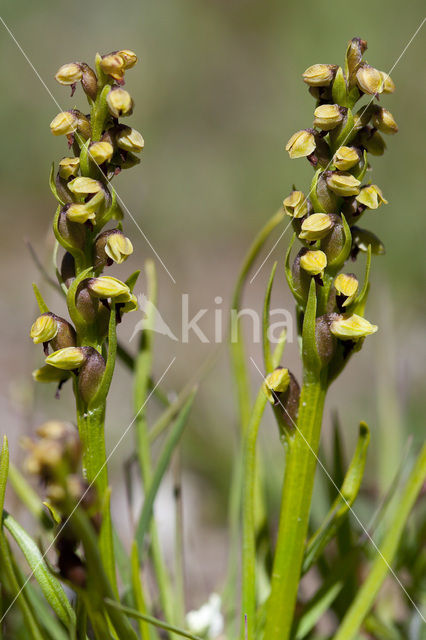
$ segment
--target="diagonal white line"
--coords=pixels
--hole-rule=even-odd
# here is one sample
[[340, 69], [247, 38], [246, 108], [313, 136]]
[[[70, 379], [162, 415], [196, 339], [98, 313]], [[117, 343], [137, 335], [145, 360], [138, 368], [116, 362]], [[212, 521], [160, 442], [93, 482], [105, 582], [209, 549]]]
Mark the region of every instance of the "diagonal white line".
[[[176, 284], [176, 281], [144, 232], [115, 188], [111, 185], [111, 181], [107, 177], [93, 157], [88, 148], [88, 154], [90, 158], [98, 168], [100, 172], [103, 176], [107, 184], [115, 191], [116, 197], [139, 231], [144, 239], [151, 249], [174, 284]], [[49, 88], [12, 32], [2, 17], [0, 15], [0, 21], [3, 25], [23, 56], [30, 66], [39, 80], [50, 96], [57, 107], [60, 111], [64, 110], [59, 103]], [[80, 137], [77, 133], [75, 137]]]
[[135, 414], [132, 420], [125, 430], [99, 470], [75, 506], [70, 514], [66, 519], [45, 551], [40, 560], [27, 577], [24, 583], [4, 613], [0, 620], [0, 625], [9, 611], [46, 556], [78, 507], [90, 489], [96, 481], [99, 475], [107, 464], [138, 417], [173, 364], [176, 359], [176, 355], [171, 361], [153, 388], [148, 395], [145, 401]]
[[[420, 610], [412, 599], [396, 574], [363, 524], [356, 513], [348, 502], [319, 458], [313, 449], [284, 406], [278, 398], [277, 398], [280, 405], [287, 415], [294, 427], [305, 443], [333, 486], [341, 497], [363, 531], [365, 536], [368, 538], [372, 545], [386, 565], [394, 578], [399, 585], [410, 602], [426, 624], [426, 620]], [[264, 381], [265, 381], [263, 374], [252, 357], [250, 355], [250, 360]]]
[[[390, 75], [400, 61], [415, 38], [423, 26], [426, 21], [426, 18], [424, 18], [400, 54], [393, 65], [387, 73], [387, 75]], [[282, 238], [291, 224], [291, 219], [290, 221], [281, 234], [250, 281], [250, 285], [252, 283]], [[369, 102], [365, 106], [360, 115], [361, 117], [370, 105], [371, 105], [375, 98], [373, 95]], [[350, 136], [354, 128], [355, 124], [354, 124], [340, 146], [344, 146], [344, 145]], [[312, 186], [302, 205], [306, 203], [313, 191], [313, 187]], [[324, 172], [328, 170], [332, 163], [332, 158], [323, 171]]]

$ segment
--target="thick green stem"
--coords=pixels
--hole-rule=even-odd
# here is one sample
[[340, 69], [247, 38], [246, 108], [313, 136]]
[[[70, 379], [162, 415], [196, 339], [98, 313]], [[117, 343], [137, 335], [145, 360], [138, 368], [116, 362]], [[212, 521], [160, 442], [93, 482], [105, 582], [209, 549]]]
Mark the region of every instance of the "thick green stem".
[[320, 378], [306, 378], [301, 393], [299, 408], [298, 428], [288, 446], [283, 486], [279, 528], [274, 561], [264, 640], [288, 640], [291, 629], [299, 584], [309, 516], [320, 436], [323, 408], [326, 391], [326, 385]]
[[109, 503], [108, 480], [104, 432], [105, 410], [105, 404], [86, 411], [78, 402], [77, 413], [77, 421], [83, 452], [83, 469], [87, 481], [95, 485], [102, 504], [102, 525], [99, 540], [99, 547], [105, 571], [116, 593], [117, 589], [114, 556], [111, 517]]

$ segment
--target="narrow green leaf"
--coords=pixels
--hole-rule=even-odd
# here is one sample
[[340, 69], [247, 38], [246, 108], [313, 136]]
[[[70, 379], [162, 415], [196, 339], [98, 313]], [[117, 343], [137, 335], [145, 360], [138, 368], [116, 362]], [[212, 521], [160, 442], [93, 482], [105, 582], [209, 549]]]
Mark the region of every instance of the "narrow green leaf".
[[[131, 557], [132, 585], [134, 598], [138, 612], [143, 615], [147, 615], [145, 600], [140, 577], [140, 566], [138, 548], [135, 539], [132, 544]], [[150, 630], [148, 624], [141, 618], [139, 621], [139, 629], [142, 640], [150, 640]]]
[[152, 427], [149, 432], [149, 441], [150, 443], [154, 442], [169, 425], [176, 416], [185, 403], [192, 392], [194, 387], [193, 385], [186, 385], [179, 393], [175, 399], [167, 407], [159, 417]]
[[368, 167], [368, 157], [367, 152], [368, 151], [364, 150], [363, 155], [363, 161], [358, 171], [354, 171], [354, 175], [361, 183], [364, 178]]
[[195, 636], [189, 632], [174, 626], [148, 615], [143, 614], [131, 608], [122, 605], [110, 599], [106, 599], [105, 604], [109, 610], [114, 609], [122, 612], [131, 618], [143, 620], [150, 624], [190, 640], [202, 640], [199, 636]]
[[145, 496], [144, 503], [136, 530], [135, 538], [137, 542], [139, 555], [142, 555], [144, 539], [150, 524], [155, 498], [163, 477], [169, 465], [172, 454], [180, 439], [187, 421], [194, 399], [196, 391], [195, 388], [181, 411], [166, 440], [156, 466], [152, 479]]
[[34, 282], [33, 285], [33, 289], [39, 309], [41, 314], [49, 312], [49, 309], [44, 300], [36, 284]]
[[46, 599], [52, 608], [64, 624], [73, 626], [75, 623], [75, 614], [60, 583], [57, 579], [50, 571], [37, 545], [21, 526], [14, 520], [12, 516], [3, 510], [3, 525], [10, 533], [20, 548], [26, 559]]
[[363, 286], [359, 294], [353, 303], [350, 308], [351, 312], [356, 313], [359, 315], [363, 315], [364, 310], [368, 294], [369, 288], [369, 278], [371, 262], [371, 245], [368, 245], [366, 264]]
[[81, 272], [73, 281], [68, 290], [67, 295], [67, 304], [70, 316], [78, 332], [79, 331], [84, 331], [86, 324], [80, 313], [77, 309], [75, 299], [78, 287], [83, 280], [93, 274], [93, 268], [89, 267]]
[[51, 167], [51, 168], [49, 176], [49, 185], [52, 193], [56, 199], [62, 206], [66, 204], [65, 203], [59, 195], [57, 189], [55, 181], [55, 165], [53, 161]]
[[399, 505], [382, 543], [380, 551], [376, 554], [374, 562], [355, 599], [345, 616], [333, 640], [354, 640], [365, 618], [374, 604], [378, 593], [393, 561], [399, 545], [400, 540], [410, 513], [426, 478], [426, 443], [420, 452], [403, 491]]
[[288, 285], [297, 303], [302, 306], [304, 303], [303, 297], [298, 293], [294, 286], [291, 266], [290, 264], [291, 252], [294, 242], [296, 238], [296, 233], [294, 232], [286, 253], [285, 262], [285, 274]]
[[9, 467], [9, 474], [8, 476], [10, 484], [22, 504], [24, 504], [30, 513], [41, 523], [44, 528], [51, 529], [53, 525], [53, 523], [47, 515], [41, 499], [17, 468], [11, 463]]
[[309, 195], [314, 211], [318, 213], [327, 213], [327, 212], [321, 203], [317, 196], [317, 186], [318, 180], [322, 172], [322, 168], [319, 168], [315, 173], [311, 183], [311, 187], [309, 193]]
[[59, 230], [59, 218], [61, 211], [61, 206], [59, 205], [56, 211], [53, 222], [53, 231], [56, 239], [64, 249], [70, 253], [75, 257], [81, 257], [83, 254], [83, 252], [72, 245], [62, 236]]
[[365, 423], [361, 422], [356, 450], [342, 484], [339, 494], [334, 501], [329, 512], [320, 527], [308, 542], [304, 559], [302, 572], [306, 573], [315, 562], [331, 539], [335, 536], [337, 530], [357, 497], [364, 473], [366, 458], [370, 437], [368, 426]]
[[264, 367], [266, 373], [270, 373], [272, 370], [271, 353], [270, 342], [268, 334], [269, 330], [269, 323], [270, 305], [272, 288], [278, 262], [275, 262], [273, 266], [267, 287], [264, 300], [262, 324], [263, 345]]
[[9, 454], [8, 441], [6, 435], [3, 438], [3, 443], [2, 448], [0, 454], [0, 513], [2, 513], [4, 505], [5, 494], [7, 481], [8, 477], [9, 467]]
[[343, 68], [339, 67], [336, 73], [332, 86], [332, 97], [334, 103], [342, 106], [346, 106], [347, 96], [347, 89], [345, 80], [342, 69]]
[[132, 293], [137, 281], [140, 274], [140, 270], [137, 270], [126, 279], [125, 283], [129, 288]]
[[309, 294], [304, 316], [302, 333], [303, 345], [302, 355], [304, 366], [308, 374], [318, 374], [321, 366], [316, 344], [315, 330], [316, 326], [316, 309], [317, 305], [316, 290], [316, 284], [314, 279], [312, 277], [310, 284]]
[[114, 554], [117, 562], [117, 568], [123, 585], [123, 589], [125, 593], [131, 588], [131, 564], [127, 552], [117, 531], [115, 527], [114, 526], [113, 530]]
[[115, 366], [117, 346], [116, 323], [115, 303], [112, 299], [110, 307], [110, 313], [108, 335], [108, 351], [105, 369], [98, 389], [89, 404], [90, 407], [95, 407], [105, 402], [107, 396], [110, 388]]

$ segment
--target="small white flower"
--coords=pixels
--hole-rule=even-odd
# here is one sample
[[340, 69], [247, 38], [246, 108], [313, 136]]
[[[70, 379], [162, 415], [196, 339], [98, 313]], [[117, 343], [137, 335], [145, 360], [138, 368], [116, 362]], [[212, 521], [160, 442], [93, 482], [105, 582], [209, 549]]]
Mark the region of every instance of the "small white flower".
[[217, 593], [212, 593], [206, 603], [202, 605], [200, 609], [191, 611], [186, 616], [186, 621], [190, 631], [196, 634], [203, 635], [206, 639], [211, 640], [218, 637], [222, 632], [224, 628], [224, 620], [221, 611], [221, 598]]

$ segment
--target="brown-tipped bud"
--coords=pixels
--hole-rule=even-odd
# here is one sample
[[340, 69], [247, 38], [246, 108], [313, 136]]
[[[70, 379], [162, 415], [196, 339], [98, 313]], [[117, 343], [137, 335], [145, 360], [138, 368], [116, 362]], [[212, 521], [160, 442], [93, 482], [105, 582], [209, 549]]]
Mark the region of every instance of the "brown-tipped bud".
[[73, 62], [61, 66], [55, 75], [55, 79], [62, 85], [72, 85], [80, 81], [82, 77], [82, 71], [81, 64]]
[[339, 309], [343, 310], [343, 308], [349, 306], [355, 298], [358, 291], [358, 280], [354, 274], [345, 274], [341, 273], [334, 279], [334, 285], [336, 292], [336, 299]]
[[357, 195], [359, 193], [360, 181], [356, 179], [353, 175], [343, 172], [329, 172], [326, 178], [327, 185], [337, 196], [346, 197]]
[[286, 214], [293, 218], [301, 218], [308, 214], [309, 210], [309, 201], [301, 191], [292, 191], [289, 196], [284, 199], [283, 204], [284, 210]]
[[302, 299], [302, 300], [306, 301], [308, 296], [311, 279], [312, 276], [302, 267], [301, 263], [303, 256], [308, 253], [308, 249], [304, 246], [298, 253], [295, 258], [292, 267], [292, 277], [293, 285], [297, 293]]
[[300, 265], [302, 269], [312, 276], [317, 276], [322, 277], [325, 269], [327, 265], [327, 256], [323, 251], [319, 250], [310, 250], [303, 253], [300, 258]]
[[135, 152], [140, 152], [144, 147], [144, 140], [141, 134], [136, 130], [132, 128], [128, 127], [122, 127], [119, 132], [117, 136], [117, 143], [120, 148], [126, 151]]
[[396, 134], [398, 131], [398, 127], [396, 122], [391, 112], [384, 108], [376, 106], [373, 116], [372, 121], [373, 127], [386, 134]]
[[314, 64], [306, 69], [302, 76], [305, 83], [312, 87], [325, 87], [329, 86], [332, 82], [337, 69], [337, 65], [321, 64]]
[[327, 178], [331, 172], [325, 171], [319, 174], [316, 186], [316, 199], [321, 207], [322, 210], [328, 213], [332, 213], [338, 210], [339, 203], [337, 197], [335, 193], [329, 189], [327, 182]]
[[80, 368], [78, 376], [78, 390], [81, 397], [87, 405], [97, 392], [105, 370], [105, 362], [103, 357], [96, 350], [91, 347], [84, 347], [86, 358], [83, 364]]
[[336, 152], [333, 158], [333, 162], [336, 168], [340, 171], [347, 171], [353, 167], [358, 163], [360, 159], [360, 155], [357, 149], [354, 147], [341, 146]]
[[335, 313], [331, 313], [320, 316], [316, 319], [315, 334], [317, 351], [321, 362], [323, 366], [327, 366], [333, 358], [336, 347], [336, 340], [330, 329], [331, 323], [339, 316]]
[[367, 104], [359, 109], [354, 115], [354, 122], [353, 127], [355, 131], [358, 131], [365, 127], [369, 124], [374, 112], [375, 104]]
[[353, 226], [351, 230], [352, 234], [352, 252], [351, 250], [352, 257], [355, 257], [359, 251], [363, 252], [367, 252], [369, 246], [371, 246], [371, 250], [374, 255], [383, 255], [385, 252], [385, 248], [382, 242], [375, 234], [368, 230]]
[[70, 285], [75, 277], [75, 261], [73, 255], [66, 251], [63, 257], [61, 263], [60, 273], [63, 281], [66, 287], [69, 288]]
[[64, 111], [66, 112], [61, 112], [54, 118], [50, 124], [50, 127], [52, 134], [57, 136], [64, 135], [70, 135], [76, 132], [78, 127], [78, 118], [74, 112], [70, 111]]
[[59, 175], [62, 179], [67, 180], [73, 176], [77, 176], [79, 170], [80, 164], [80, 159], [77, 157], [66, 157], [60, 160], [58, 169]]
[[304, 219], [301, 228], [301, 232], [298, 237], [309, 242], [318, 240], [326, 236], [331, 230], [333, 226], [333, 219], [329, 214], [315, 213]]
[[114, 262], [120, 264], [126, 260], [133, 251], [133, 247], [131, 241], [118, 229], [112, 229], [102, 233], [96, 238], [94, 249], [94, 265], [96, 269], [98, 269], [106, 265], [110, 266]]
[[361, 62], [363, 54], [367, 48], [367, 42], [359, 38], [353, 38], [348, 44], [346, 55], [346, 59], [348, 71], [348, 79], [350, 88], [355, 85], [356, 79], [356, 73]]
[[86, 231], [85, 227], [78, 223], [70, 221], [67, 217], [68, 204], [61, 211], [58, 220], [58, 230], [61, 237], [70, 245], [76, 249], [83, 249], [84, 247], [86, 235]]
[[98, 87], [97, 77], [94, 71], [91, 67], [84, 63], [82, 63], [81, 67], [82, 71], [82, 75], [81, 82], [83, 89], [87, 96], [93, 101], [96, 99]]
[[286, 151], [288, 152], [291, 159], [309, 156], [315, 151], [316, 146], [314, 134], [311, 130], [301, 130], [292, 135], [285, 147]]
[[98, 165], [100, 165], [107, 161], [111, 160], [114, 152], [114, 147], [108, 142], [104, 141], [100, 141], [91, 144], [89, 148], [89, 155], [92, 160]]
[[90, 121], [87, 117], [78, 110], [73, 110], [77, 118], [77, 130], [78, 134], [86, 140], [91, 137], [92, 133]]
[[351, 316], [340, 316], [331, 323], [330, 328], [331, 333], [340, 340], [345, 341], [349, 340], [356, 341], [374, 333], [378, 330], [377, 326], [372, 324], [364, 318], [353, 313]]
[[373, 185], [368, 185], [362, 188], [356, 198], [356, 201], [365, 207], [372, 209], [376, 209], [382, 204], [388, 204], [388, 202], [383, 196], [381, 189], [377, 185], [371, 184]]
[[356, 81], [359, 89], [364, 93], [375, 95], [379, 94], [383, 92], [384, 82], [380, 71], [369, 65], [363, 64], [356, 73]]
[[345, 234], [341, 217], [337, 214], [329, 214], [332, 224], [332, 228], [329, 234], [321, 239], [321, 250], [326, 254], [328, 263], [332, 264], [341, 253], [345, 243]]
[[395, 85], [393, 81], [390, 76], [386, 73], [382, 71], [380, 71], [383, 81], [383, 93], [393, 93], [395, 90]]
[[133, 110], [133, 101], [129, 93], [125, 90], [119, 87], [113, 87], [110, 91], [107, 96], [107, 104], [110, 112], [113, 117], [117, 118], [131, 114]]
[[335, 128], [342, 122], [344, 115], [344, 109], [336, 104], [325, 104], [317, 107], [314, 112], [314, 126], [324, 131], [329, 131]]
[[102, 57], [100, 64], [103, 72], [107, 75], [109, 75], [116, 80], [119, 81], [124, 77], [125, 69], [125, 63], [124, 58], [117, 53], [112, 53]]
[[370, 153], [375, 156], [382, 156], [386, 148], [386, 144], [384, 140], [378, 131], [369, 127], [365, 127], [360, 133], [360, 142], [363, 147]]

